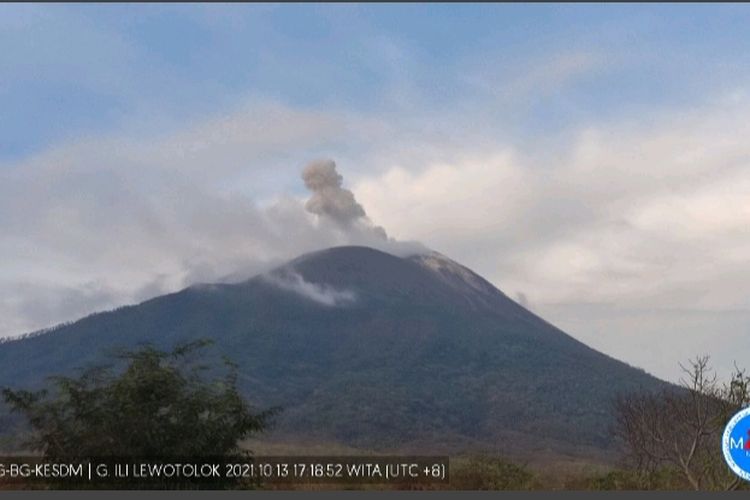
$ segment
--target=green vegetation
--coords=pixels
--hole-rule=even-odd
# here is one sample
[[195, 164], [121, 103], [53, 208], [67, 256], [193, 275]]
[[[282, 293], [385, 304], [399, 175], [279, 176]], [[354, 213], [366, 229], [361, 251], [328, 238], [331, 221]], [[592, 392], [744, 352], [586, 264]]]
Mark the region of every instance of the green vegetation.
[[[54, 377], [50, 388], [34, 392], [3, 389], [5, 403], [30, 421], [32, 432], [27, 448], [39, 451], [48, 459], [102, 457], [235, 456], [249, 458], [240, 441], [255, 437], [267, 426], [273, 411], [253, 413], [237, 390], [236, 366], [226, 361], [220, 366], [196, 362], [208, 359], [203, 352], [206, 341], [184, 344], [167, 353], [150, 346], [120, 353], [112, 366], [87, 369], [76, 377]], [[517, 463], [507, 457], [482, 455], [452, 458], [449, 485], [339, 485], [335, 489], [355, 488], [374, 489], [386, 488], [476, 490], [640, 490], [747, 489], [747, 485], [734, 478], [720, 459], [717, 433], [732, 413], [750, 401], [750, 380], [739, 369], [727, 384], [719, 384], [708, 368], [707, 358], [699, 358], [688, 366], [683, 388], [659, 393], [636, 393], [618, 398], [616, 435], [625, 458], [617, 468], [585, 463], [531, 465]], [[271, 489], [327, 489], [326, 485], [265, 484]], [[254, 483], [230, 482], [220, 486], [227, 488], [265, 486]], [[293, 456], [300, 449], [291, 449], [284, 453]], [[180, 484], [191, 489], [200, 484]], [[129, 484], [125, 487], [143, 487], [143, 484]], [[173, 488], [175, 483], [160, 485]]]
[[599, 455], [609, 452], [613, 417], [611, 402], [613, 394], [641, 389], [656, 391], [668, 384], [586, 347], [528, 312], [489, 285], [480, 291], [417, 263], [370, 249], [346, 247], [324, 251], [294, 262], [293, 270], [308, 281], [355, 293], [358, 300], [340, 307], [325, 306], [257, 277], [240, 284], [199, 286], [107, 313], [94, 315], [45, 334], [0, 345], [0, 384], [35, 390], [45, 375], [70, 375], [81, 364], [101, 364], [102, 353], [117, 347], [133, 348], [142, 341], [163, 350], [181, 342], [211, 336], [218, 352], [238, 361], [238, 391], [260, 407], [283, 406], [284, 412], [276, 422], [274, 434], [287, 442], [303, 437], [379, 452], [439, 442], [447, 452], [479, 453], [502, 443], [504, 452], [513, 457], [526, 451], [528, 439], [553, 452], [578, 455], [584, 447]]
[[144, 458], [174, 456], [222, 456], [242, 453], [237, 442], [264, 430], [273, 411], [254, 413], [237, 390], [235, 366], [228, 362], [224, 363], [224, 375], [219, 377], [216, 368], [197, 364], [193, 359], [207, 344], [206, 340], [180, 345], [169, 353], [148, 346], [118, 354], [116, 366], [91, 368], [76, 377], [52, 377], [52, 387], [38, 391], [3, 389], [3, 395], [7, 404], [28, 419], [33, 431], [26, 448], [40, 452], [48, 459], [84, 459], [92, 457]]
[[450, 484], [451, 489], [464, 490], [524, 490], [533, 489], [535, 476], [527, 467], [497, 457], [473, 457], [466, 461], [451, 461]]
[[[51, 457], [119, 456], [124, 457], [223, 455], [243, 453], [238, 441], [253, 437], [266, 427], [272, 412], [253, 413], [244, 397], [263, 407], [284, 406], [274, 434], [279, 443], [330, 443], [338, 449], [375, 453], [439, 449], [447, 453], [488, 453], [501, 448], [504, 456], [461, 458], [454, 463], [452, 489], [707, 489], [742, 486], [728, 472], [719, 455], [717, 432], [732, 412], [747, 402], [748, 379], [741, 373], [724, 388], [702, 370], [681, 389], [586, 347], [522, 308], [488, 285], [480, 291], [409, 260], [362, 248], [331, 249], [294, 262], [293, 270], [308, 281], [355, 293], [358, 301], [339, 307], [324, 306], [257, 277], [241, 284], [194, 287], [133, 306], [92, 316], [41, 335], [0, 344], [0, 382], [26, 390], [5, 390], [0, 406], [0, 432], [17, 436], [17, 420], [6, 417], [4, 405], [29, 421], [31, 432], [24, 447]], [[511, 462], [508, 457], [530, 457], [532, 442], [535, 460], [568, 459], [591, 465], [590, 469], [549, 471]], [[183, 342], [216, 334], [216, 353], [241, 361], [239, 365], [217, 363], [203, 353], [204, 342]], [[83, 364], [101, 364], [105, 352], [119, 346], [131, 349], [116, 356], [113, 365], [75, 372]], [[617, 468], [609, 467], [623, 449], [629, 458]], [[54, 374], [50, 387], [39, 386], [45, 376]], [[626, 394], [615, 407], [611, 403], [615, 394]], [[656, 441], [648, 434], [657, 429]]]

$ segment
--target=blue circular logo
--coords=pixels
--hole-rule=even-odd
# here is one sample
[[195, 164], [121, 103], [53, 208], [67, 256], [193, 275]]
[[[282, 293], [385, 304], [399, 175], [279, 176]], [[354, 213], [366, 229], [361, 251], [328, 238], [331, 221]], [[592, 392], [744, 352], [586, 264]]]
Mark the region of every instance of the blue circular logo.
[[730, 420], [725, 429], [722, 441], [722, 447], [725, 460], [733, 472], [745, 480], [750, 481], [750, 406], [740, 411]]

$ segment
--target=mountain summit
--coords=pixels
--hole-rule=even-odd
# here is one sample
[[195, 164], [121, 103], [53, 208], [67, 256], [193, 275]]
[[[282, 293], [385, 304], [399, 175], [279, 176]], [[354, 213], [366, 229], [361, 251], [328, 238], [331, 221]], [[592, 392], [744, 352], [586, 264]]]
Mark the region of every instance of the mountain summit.
[[165, 347], [196, 338], [214, 338], [217, 350], [239, 363], [240, 382], [250, 401], [258, 407], [281, 406], [283, 410], [269, 439], [333, 443], [373, 450], [400, 450], [420, 453], [474, 451], [490, 451], [521, 455], [540, 450], [581, 455], [603, 453], [610, 446], [611, 402], [616, 394], [639, 389], [654, 390], [666, 383], [590, 348], [520, 306], [476, 273], [436, 252], [402, 258], [367, 247], [336, 247], [302, 256], [270, 272], [238, 284], [201, 285], [110, 312], [96, 314], [36, 336], [0, 344], [0, 385], [36, 386], [48, 375], [68, 372], [80, 365], [97, 362], [106, 350], [149, 342]]

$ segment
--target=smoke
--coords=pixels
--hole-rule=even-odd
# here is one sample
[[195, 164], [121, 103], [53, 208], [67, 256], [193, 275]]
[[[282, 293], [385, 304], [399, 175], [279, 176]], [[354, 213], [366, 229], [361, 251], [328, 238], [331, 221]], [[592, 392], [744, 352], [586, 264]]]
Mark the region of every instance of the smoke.
[[343, 177], [337, 172], [335, 162], [331, 160], [320, 160], [309, 163], [302, 171], [302, 178], [306, 186], [312, 193], [305, 205], [306, 210], [311, 213], [328, 219], [345, 231], [360, 231], [369, 232], [375, 237], [384, 240], [388, 239], [386, 232], [382, 227], [376, 226], [368, 218], [364, 209], [356, 200], [353, 193], [349, 190], [342, 187]]
[[312, 161], [303, 169], [301, 177], [312, 194], [303, 207], [317, 218], [316, 232], [327, 235], [328, 246], [341, 245], [360, 245], [372, 247], [401, 257], [428, 252], [427, 248], [420, 243], [413, 241], [398, 241], [388, 236], [384, 228], [376, 225], [371, 221], [362, 205], [358, 203], [352, 191], [343, 187], [343, 177], [338, 173], [336, 163], [331, 159]]
[[[350, 190], [343, 188], [344, 181], [332, 161], [318, 161], [306, 167], [302, 177], [312, 194], [307, 201], [283, 194], [263, 206], [244, 196], [226, 195], [205, 178], [191, 174], [192, 170], [152, 166], [151, 154], [140, 154], [137, 147], [115, 147], [94, 142], [74, 151], [54, 151], [9, 169], [0, 169], [0, 268], [0, 337], [15, 335], [72, 320], [97, 311], [135, 303], [202, 283], [236, 283], [269, 271], [302, 254], [336, 246], [353, 245], [367, 246], [402, 257], [427, 251], [422, 245], [390, 239], [383, 229], [373, 224]], [[348, 296], [291, 279], [287, 285], [323, 304], [341, 304]], [[156, 159], [179, 157], [169, 146]], [[121, 156], [122, 150], [134, 155], [143, 168], [132, 168], [133, 158]], [[63, 163], [67, 168], [50, 168]]]
[[515, 297], [515, 301], [524, 308], [530, 311], [532, 310], [532, 307], [528, 298], [526, 294], [522, 292], [518, 291]]
[[298, 273], [290, 272], [282, 273], [270, 273], [263, 275], [264, 279], [280, 288], [290, 291], [323, 305], [331, 307], [352, 303], [356, 300], [356, 296], [353, 291], [345, 290], [338, 290], [328, 285], [308, 282]]
[[[304, 205], [307, 215], [312, 214], [317, 218], [317, 223], [309, 227], [305, 224], [295, 224], [295, 234], [304, 229], [311, 230], [325, 242], [320, 248], [341, 245], [361, 245], [368, 246], [403, 257], [428, 251], [424, 246], [416, 242], [400, 242], [388, 237], [384, 229], [372, 223], [361, 204], [356, 201], [354, 194], [343, 186], [343, 178], [337, 171], [335, 162], [331, 160], [320, 160], [309, 163], [303, 170], [301, 175], [306, 187], [313, 193]], [[325, 283], [315, 283], [306, 281], [303, 276], [289, 269], [284, 268], [260, 274], [265, 281], [284, 290], [290, 291], [315, 302], [329, 307], [342, 306], [356, 301], [356, 294], [349, 290], [339, 290]]]
[[303, 170], [302, 177], [306, 186], [313, 194], [306, 204], [306, 209], [312, 213], [328, 217], [345, 227], [350, 225], [355, 221], [366, 216], [364, 209], [355, 199], [352, 192], [342, 187], [343, 177], [337, 172], [335, 162], [331, 160], [320, 160], [309, 163]]

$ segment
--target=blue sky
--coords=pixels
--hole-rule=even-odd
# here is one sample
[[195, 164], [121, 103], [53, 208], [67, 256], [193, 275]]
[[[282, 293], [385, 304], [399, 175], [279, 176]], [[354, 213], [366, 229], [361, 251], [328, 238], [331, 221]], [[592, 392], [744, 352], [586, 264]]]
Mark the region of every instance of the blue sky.
[[1, 4], [0, 21], [0, 261], [0, 336], [11, 336], [234, 273], [252, 274], [308, 250], [363, 240], [305, 212], [300, 169], [311, 160], [331, 157], [370, 219], [398, 241], [416, 240], [465, 264], [584, 342], [661, 376], [674, 379], [686, 357], [708, 352], [724, 369], [750, 353], [737, 353], [750, 329], [750, 200], [750, 85], [750, 7], [740, 4], [395, 5], [87, 4]]
[[[249, 96], [276, 99], [295, 106], [353, 109], [372, 112], [416, 112], [484, 101], [493, 88], [501, 88], [531, 66], [567, 53], [582, 53], [597, 59], [595, 71], [561, 75], [565, 84], [530, 97], [511, 111], [498, 105], [497, 127], [516, 134], [554, 133], [588, 120], [614, 120], [654, 106], [675, 106], [701, 98], [709, 86], [728, 86], [747, 78], [749, 10], [743, 5], [414, 5], [5, 5], [1, 7], [0, 42], [5, 49], [0, 57], [1, 159], [16, 159], [79, 135], [157, 126], [163, 131], [199, 116], [218, 112]], [[511, 126], [502, 118], [513, 116]]]

